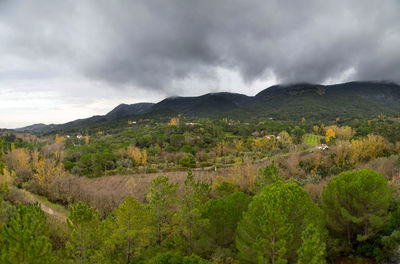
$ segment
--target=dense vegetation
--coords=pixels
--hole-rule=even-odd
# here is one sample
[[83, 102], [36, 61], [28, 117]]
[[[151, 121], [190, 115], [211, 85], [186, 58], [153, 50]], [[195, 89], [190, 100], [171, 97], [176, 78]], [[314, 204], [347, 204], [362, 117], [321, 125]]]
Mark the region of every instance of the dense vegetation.
[[38, 135], [8, 131], [1, 132], [0, 151], [0, 263], [347, 263], [382, 263], [395, 256], [400, 240], [399, 174], [400, 170], [400, 121], [382, 116], [371, 119], [325, 119], [318, 122], [304, 118], [294, 121], [265, 120], [254, 122], [241, 122], [237, 120], [196, 118], [178, 115], [172, 117], [119, 122], [116, 126], [109, 125], [56, 131]]

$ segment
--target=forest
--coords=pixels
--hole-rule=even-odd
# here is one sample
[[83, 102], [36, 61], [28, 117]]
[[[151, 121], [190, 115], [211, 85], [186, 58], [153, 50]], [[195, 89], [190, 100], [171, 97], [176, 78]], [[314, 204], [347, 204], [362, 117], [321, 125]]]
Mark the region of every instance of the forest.
[[127, 120], [117, 126], [103, 125], [81, 129], [66, 129], [35, 134], [10, 130], [0, 130], [0, 263], [152, 263], [156, 264], [199, 263], [270, 263], [274, 264], [367, 263], [391, 263], [400, 259], [400, 120], [381, 115], [374, 118], [319, 121], [305, 119], [280, 121], [270, 117], [260, 121], [245, 122], [226, 118], [217, 119], [199, 118], [177, 115], [168, 118]]

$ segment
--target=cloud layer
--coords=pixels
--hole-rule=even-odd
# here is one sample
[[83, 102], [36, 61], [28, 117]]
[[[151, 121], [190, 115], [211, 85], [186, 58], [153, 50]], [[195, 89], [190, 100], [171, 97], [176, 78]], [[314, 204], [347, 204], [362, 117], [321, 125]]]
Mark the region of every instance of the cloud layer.
[[262, 89], [272, 82], [308, 82], [327, 83], [352, 80], [387, 80], [400, 82], [400, 4], [398, 0], [375, 1], [369, 0], [296, 1], [282, 0], [219, 0], [215, 1], [173, 0], [150, 0], [118, 1], [100, 0], [84, 1], [38, 0], [34, 1], [2, 0], [0, 4], [0, 89], [14, 80], [24, 80], [43, 83], [44, 90], [69, 89], [62, 85], [51, 88], [49, 84], [61, 79], [71, 82], [100, 83], [100, 87], [85, 86], [92, 95], [99, 89], [112, 89], [120, 96], [140, 90], [163, 95], [186, 94], [196, 94], [200, 92], [226, 90], [245, 92]]

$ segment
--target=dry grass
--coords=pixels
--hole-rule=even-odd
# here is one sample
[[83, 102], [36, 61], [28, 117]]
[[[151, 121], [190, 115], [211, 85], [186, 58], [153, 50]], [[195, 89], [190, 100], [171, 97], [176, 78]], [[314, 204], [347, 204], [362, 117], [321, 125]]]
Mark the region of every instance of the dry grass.
[[[58, 178], [49, 186], [48, 199], [54, 202], [60, 202], [64, 204], [72, 204], [78, 201], [83, 201], [98, 209], [103, 216], [119, 205], [127, 196], [131, 196], [141, 202], [145, 201], [146, 193], [151, 181], [158, 176], [162, 175], [168, 177], [170, 181], [179, 184], [179, 193], [183, 193], [184, 183], [187, 176], [187, 171], [177, 171], [175, 172], [141, 173], [130, 175], [124, 175], [106, 176], [90, 179], [91, 178], [73, 176], [71, 175]], [[229, 168], [219, 168], [216, 170], [208, 170], [196, 169], [192, 171], [195, 178], [211, 184], [217, 176], [223, 178], [230, 179], [239, 177], [236, 175], [256, 175], [259, 168], [264, 167], [266, 162], [260, 163], [250, 163], [239, 167], [239, 169], [231, 167]], [[243, 185], [243, 189], [248, 188], [249, 185], [244, 178], [237, 181]]]

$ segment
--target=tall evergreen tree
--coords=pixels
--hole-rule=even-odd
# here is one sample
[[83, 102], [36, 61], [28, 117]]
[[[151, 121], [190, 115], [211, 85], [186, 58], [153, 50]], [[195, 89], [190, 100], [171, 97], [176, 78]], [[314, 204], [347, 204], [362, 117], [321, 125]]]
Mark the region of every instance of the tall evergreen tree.
[[371, 237], [384, 228], [385, 223], [389, 221], [390, 216], [388, 212], [392, 195], [392, 190], [388, 185], [384, 177], [380, 174], [371, 170], [354, 171], [344, 172], [337, 177], [332, 178], [323, 190], [320, 200], [321, 206], [325, 213], [327, 218], [327, 225], [332, 237], [338, 239], [340, 244], [344, 245], [346, 250], [351, 249], [355, 243], [364, 241]]
[[210, 200], [204, 205], [202, 217], [207, 219], [208, 223], [202, 231], [201, 236], [205, 237], [208, 246], [208, 250], [207, 254], [210, 255], [218, 250], [226, 252], [232, 256], [235, 249], [234, 241], [236, 236], [237, 223], [241, 220], [243, 212], [247, 210], [248, 206], [251, 201], [251, 196], [241, 192], [236, 192], [226, 197], [214, 200]]
[[184, 240], [184, 246], [187, 255], [191, 256], [194, 252], [194, 241], [199, 238], [195, 236], [196, 232], [194, 231], [201, 229], [205, 224], [201, 217], [201, 213], [200, 208], [210, 199], [210, 195], [211, 189], [209, 185], [194, 179], [191, 169], [189, 169], [187, 177], [185, 181], [185, 189], [183, 197], [181, 202], [181, 206], [176, 216], [176, 219], [178, 222], [177, 230], [178, 236]]
[[164, 240], [172, 231], [172, 215], [176, 212], [177, 200], [177, 189], [178, 185], [173, 183], [169, 183], [168, 177], [163, 176], [159, 176], [152, 180], [149, 191], [147, 197], [149, 206], [153, 214], [155, 219], [156, 229], [156, 241], [159, 246]]
[[66, 248], [68, 255], [72, 258], [75, 263], [85, 264], [90, 263], [94, 263], [94, 256], [99, 244], [97, 233], [99, 225], [99, 219], [97, 210], [94, 209], [83, 202], [80, 202], [74, 206], [70, 207], [70, 213], [66, 220], [67, 226], [67, 231], [68, 240], [66, 244]]
[[236, 243], [241, 263], [293, 263], [297, 261], [297, 251], [301, 246], [302, 242], [301, 237], [302, 232], [308, 224], [313, 223], [319, 230], [323, 230], [323, 224], [322, 213], [317, 206], [313, 203], [308, 195], [301, 187], [294, 183], [285, 183], [279, 182], [266, 186], [259, 195], [255, 196], [249, 206], [248, 211], [243, 214], [243, 218], [238, 225]]
[[301, 248], [297, 251], [298, 253], [298, 264], [322, 264], [326, 263], [326, 251], [325, 234], [321, 233], [321, 231], [312, 224], [309, 224], [306, 229], [302, 233], [302, 244]]
[[258, 172], [258, 175], [254, 184], [253, 189], [254, 194], [258, 194], [264, 187], [277, 181], [282, 180], [282, 178], [280, 175], [279, 170], [275, 164], [273, 160], [271, 163], [266, 165], [264, 169], [260, 168]]
[[22, 263], [31, 264], [40, 264], [55, 263], [55, 259], [52, 253], [52, 247], [48, 237], [45, 236], [48, 230], [46, 217], [38, 204], [26, 206], [18, 205], [17, 214], [11, 218], [10, 222], [2, 228], [0, 235], [0, 255], [1, 263], [10, 264], [18, 264]]
[[113, 230], [110, 238], [111, 240], [112, 246], [117, 252], [119, 263], [130, 263], [135, 257], [139, 256], [143, 249], [150, 244], [151, 238], [154, 233], [154, 219], [150, 210], [131, 197], [127, 197], [123, 203], [113, 213], [113, 218], [110, 222], [109, 228]]

